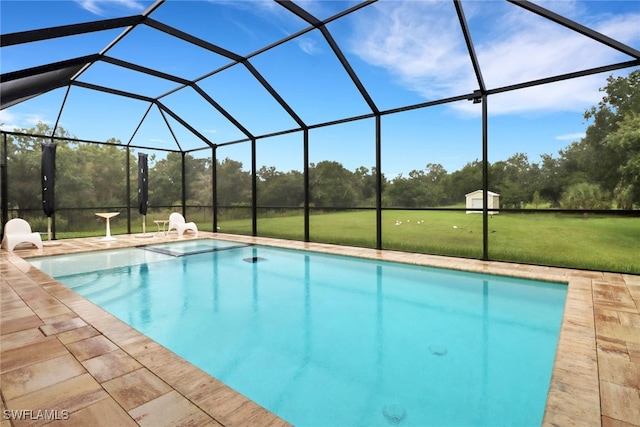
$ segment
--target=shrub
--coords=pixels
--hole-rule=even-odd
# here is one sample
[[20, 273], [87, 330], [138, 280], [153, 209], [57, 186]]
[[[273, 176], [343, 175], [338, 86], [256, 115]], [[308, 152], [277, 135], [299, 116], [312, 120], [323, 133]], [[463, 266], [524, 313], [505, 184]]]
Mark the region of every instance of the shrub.
[[565, 209], [610, 209], [611, 205], [610, 200], [605, 192], [601, 190], [600, 186], [596, 184], [584, 183], [585, 182], [573, 185], [567, 188], [563, 194], [561, 201], [561, 207]]

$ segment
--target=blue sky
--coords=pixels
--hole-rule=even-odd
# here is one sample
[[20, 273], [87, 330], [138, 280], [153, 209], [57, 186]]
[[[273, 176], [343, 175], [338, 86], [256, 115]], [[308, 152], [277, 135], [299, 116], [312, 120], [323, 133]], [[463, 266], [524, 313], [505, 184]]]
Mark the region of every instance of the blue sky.
[[[451, 1], [382, 0], [327, 26], [380, 111], [471, 92], [478, 87]], [[632, 58], [506, 2], [495, 0], [462, 1], [486, 85], [493, 88], [628, 60]], [[516, 152], [525, 152], [531, 161], [539, 161], [540, 153], [554, 154], [583, 135], [587, 125], [582, 114], [601, 99], [607, 73], [489, 97], [490, 161], [504, 160]], [[371, 112], [317, 29], [283, 45], [251, 58], [251, 62], [308, 126]], [[481, 105], [463, 102], [387, 116], [382, 118], [383, 172], [390, 178], [438, 162], [451, 172], [481, 157]], [[272, 1], [191, 1], [169, 0], [150, 17], [243, 56], [307, 27], [305, 23]], [[139, 14], [153, 2], [124, 0], [61, 1], [0, 0], [0, 27], [2, 34], [39, 28]], [[243, 66], [235, 66], [197, 83], [256, 136], [298, 126]], [[230, 63], [227, 59], [141, 25], [106, 54], [188, 79], [198, 78]], [[115, 138], [128, 142], [149, 104], [77, 88], [71, 89], [59, 125], [80, 138], [100, 140]], [[640, 1], [564, 1], [535, 2], [542, 6], [640, 50]], [[311, 131], [310, 161], [337, 160], [350, 169], [374, 166], [374, 120], [365, 120]], [[0, 71], [4, 73], [101, 51], [123, 31], [119, 29], [1, 49]], [[162, 98], [162, 102], [184, 118], [212, 142], [220, 143], [245, 137], [189, 87]], [[176, 88], [177, 84], [100, 62], [81, 75], [79, 80], [155, 97]], [[0, 121], [4, 130], [34, 126], [39, 121], [54, 124], [66, 92], [62, 89], [0, 111]], [[302, 169], [301, 134], [295, 133], [258, 143], [258, 163], [284, 170]], [[131, 144], [176, 149], [174, 138], [157, 109], [151, 109]], [[358, 3], [351, 1], [307, 1], [296, 2], [322, 20]], [[171, 117], [167, 119], [182, 148], [189, 149], [204, 145]], [[240, 160], [249, 168], [249, 149], [245, 144], [220, 148], [218, 156]], [[626, 69], [615, 74], [624, 76], [632, 70]]]

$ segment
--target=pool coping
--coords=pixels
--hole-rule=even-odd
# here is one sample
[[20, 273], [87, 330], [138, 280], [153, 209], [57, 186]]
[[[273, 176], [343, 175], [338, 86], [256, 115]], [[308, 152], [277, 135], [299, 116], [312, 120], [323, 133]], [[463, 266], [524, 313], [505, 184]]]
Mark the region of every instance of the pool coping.
[[[0, 253], [3, 307], [10, 307], [2, 315], [2, 340], [0, 364], [8, 359], [0, 371], [3, 381], [2, 410], [21, 410], [30, 402], [43, 402], [43, 395], [62, 385], [37, 380], [48, 386], [26, 392], [10, 381], [20, 373], [34, 371], [47, 361], [37, 357], [27, 364], [12, 362], [20, 352], [32, 352], [44, 345], [39, 342], [58, 340], [57, 351], [69, 353], [81, 365], [64, 384], [84, 376], [97, 397], [79, 405], [74, 399], [62, 403], [73, 409], [71, 414], [84, 420], [108, 407], [110, 412], [139, 425], [153, 425], [178, 419], [213, 425], [288, 425], [285, 421], [226, 386], [33, 267], [26, 261], [29, 257], [89, 251], [178, 240], [173, 236], [140, 239], [134, 235], [119, 235], [117, 242], [105, 243], [98, 238], [58, 240], [59, 245]], [[640, 404], [640, 276], [458, 258], [258, 237], [201, 232], [199, 237], [320, 252], [522, 278], [567, 283], [568, 289], [566, 303], [544, 418], [543, 425], [623, 425], [640, 426]], [[162, 386], [144, 402], [129, 402], [123, 395], [124, 383], [135, 376], [147, 378], [133, 383], [144, 386], [152, 379]], [[14, 293], [24, 304], [25, 308], [13, 297]], [[12, 347], [5, 352], [5, 341]], [[89, 399], [84, 395], [75, 400]], [[50, 409], [35, 406], [30, 409]], [[40, 331], [42, 339], [34, 331]]]

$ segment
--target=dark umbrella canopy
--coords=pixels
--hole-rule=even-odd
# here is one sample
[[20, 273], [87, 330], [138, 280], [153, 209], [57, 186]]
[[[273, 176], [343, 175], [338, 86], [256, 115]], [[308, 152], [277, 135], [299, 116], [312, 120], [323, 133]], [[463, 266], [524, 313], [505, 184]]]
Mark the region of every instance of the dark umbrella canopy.
[[141, 215], [146, 215], [147, 211], [148, 203], [148, 183], [147, 154], [143, 153], [138, 153], [138, 208]]
[[42, 177], [42, 199], [44, 211], [47, 217], [51, 217], [55, 211], [55, 198], [54, 194], [55, 176], [55, 157], [57, 144], [53, 143], [44, 143], [42, 146], [41, 173]]

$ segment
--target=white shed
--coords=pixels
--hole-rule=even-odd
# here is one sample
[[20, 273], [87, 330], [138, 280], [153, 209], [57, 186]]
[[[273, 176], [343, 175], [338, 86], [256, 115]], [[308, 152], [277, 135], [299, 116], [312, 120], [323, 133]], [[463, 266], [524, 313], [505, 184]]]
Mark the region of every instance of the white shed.
[[[466, 199], [466, 209], [483, 209], [483, 190], [477, 190], [472, 192], [465, 195]], [[499, 209], [500, 194], [489, 191], [487, 192], [488, 200], [488, 209]], [[467, 210], [466, 214], [473, 213], [482, 213], [482, 210]], [[498, 211], [489, 211], [488, 214], [498, 214]]]

